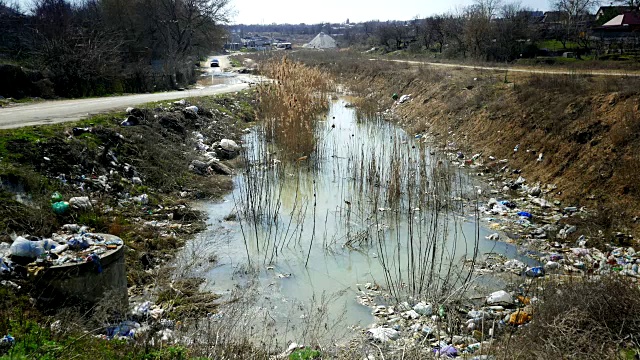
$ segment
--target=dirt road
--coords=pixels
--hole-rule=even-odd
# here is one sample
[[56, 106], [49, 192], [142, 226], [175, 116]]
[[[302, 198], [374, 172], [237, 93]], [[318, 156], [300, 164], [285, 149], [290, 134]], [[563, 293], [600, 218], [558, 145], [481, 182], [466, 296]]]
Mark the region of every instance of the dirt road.
[[[402, 60], [391, 60], [387, 59], [384, 61], [398, 62], [416, 65], [423, 65], [439, 67], [461, 68], [470, 69], [483, 70], [504, 71], [525, 73], [540, 74], [574, 75], [610, 76], [626, 77], [624, 76], [640, 77], [640, 72], [627, 72], [598, 70], [558, 70], [536, 69], [529, 68], [507, 67], [478, 66], [472, 65], [465, 65], [445, 63], [438, 63], [422, 61]], [[372, 61], [380, 61], [380, 59], [369, 59]]]
[[[250, 83], [258, 81], [255, 77], [247, 75], [237, 75], [227, 84], [223, 84], [197, 89], [146, 94], [140, 94], [97, 98], [41, 102], [33, 104], [28, 104], [5, 108], [0, 108], [0, 129], [13, 128], [73, 121], [83, 119], [99, 113], [115, 110], [123, 110], [127, 107], [151, 102], [219, 94], [239, 91], [248, 88]], [[223, 57], [215, 57], [222, 61]]]

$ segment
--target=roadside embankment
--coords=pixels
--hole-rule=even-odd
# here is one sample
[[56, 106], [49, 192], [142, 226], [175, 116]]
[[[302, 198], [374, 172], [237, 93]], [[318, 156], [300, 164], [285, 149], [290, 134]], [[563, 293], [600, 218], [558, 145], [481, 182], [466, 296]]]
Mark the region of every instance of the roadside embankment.
[[[237, 142], [254, 117], [254, 94], [248, 91], [234, 94], [157, 103], [116, 113], [101, 115], [78, 122], [0, 131], [0, 268], [2, 302], [0, 306], [0, 334], [10, 334], [20, 342], [10, 354], [31, 357], [72, 357], [96, 346], [115, 352], [110, 357], [136, 358], [157, 350], [149, 345], [168, 335], [176, 320], [200, 316], [213, 310], [215, 295], [198, 293], [199, 280], [191, 279], [172, 281], [167, 264], [188, 239], [205, 227], [203, 215], [189, 205], [194, 199], [218, 199], [232, 188], [233, 159], [239, 152]], [[100, 257], [123, 243], [125, 247], [127, 291], [123, 294], [104, 294], [104, 299], [96, 304], [83, 304], [72, 298], [51, 300], [39, 298], [40, 288], [50, 280], [38, 278], [51, 267], [94, 262], [97, 282], [105, 261]], [[143, 334], [139, 324], [133, 328], [129, 317], [113, 305], [122, 295], [144, 302], [136, 308], [138, 320], [153, 325]], [[107, 338], [132, 337], [134, 333], [145, 337], [144, 348], [120, 349], [119, 344], [97, 345], [90, 340], [95, 334]], [[8, 245], [16, 239], [31, 245], [16, 259], [16, 248]], [[77, 331], [93, 329], [87, 340], [73, 341]], [[58, 348], [30, 348], [43, 341], [59, 342]], [[44, 330], [48, 323], [62, 319], [56, 323], [57, 336]], [[100, 233], [115, 235], [116, 240], [105, 239]], [[147, 300], [157, 302], [152, 308]]]

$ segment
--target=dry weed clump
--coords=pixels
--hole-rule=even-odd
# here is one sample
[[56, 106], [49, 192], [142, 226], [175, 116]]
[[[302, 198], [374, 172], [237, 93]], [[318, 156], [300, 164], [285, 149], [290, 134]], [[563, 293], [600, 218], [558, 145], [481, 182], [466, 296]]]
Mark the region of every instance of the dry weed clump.
[[304, 156], [310, 156], [316, 149], [315, 128], [315, 121], [319, 113], [327, 109], [328, 105], [327, 93], [329, 88], [329, 83], [325, 74], [319, 69], [306, 66], [300, 63], [291, 61], [285, 57], [280, 60], [273, 60], [266, 63], [260, 71], [264, 74], [275, 81], [274, 82], [261, 84], [258, 88], [259, 105], [258, 117], [262, 120], [267, 140], [273, 141], [293, 159]]
[[538, 359], [542, 358], [573, 359], [622, 359], [621, 353], [627, 349], [638, 350], [640, 343], [640, 289], [637, 284], [618, 276], [606, 277], [572, 278], [567, 282], [554, 281], [546, 285], [542, 295], [543, 300], [535, 308], [534, 319], [529, 326], [511, 337], [504, 340], [500, 358], [511, 359]]

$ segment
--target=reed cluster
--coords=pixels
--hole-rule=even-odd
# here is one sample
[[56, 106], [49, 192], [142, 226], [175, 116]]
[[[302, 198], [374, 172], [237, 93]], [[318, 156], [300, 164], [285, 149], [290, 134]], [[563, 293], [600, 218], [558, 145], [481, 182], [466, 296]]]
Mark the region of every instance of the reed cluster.
[[306, 156], [311, 156], [316, 149], [317, 145], [315, 134], [315, 122], [319, 115], [328, 109], [328, 93], [330, 83], [324, 73], [316, 68], [310, 67], [283, 57], [266, 62], [261, 69], [261, 73], [274, 81], [262, 83], [258, 87], [258, 95], [259, 101], [258, 118], [263, 121], [264, 132], [267, 140], [272, 141], [286, 154], [286, 158], [294, 160]]

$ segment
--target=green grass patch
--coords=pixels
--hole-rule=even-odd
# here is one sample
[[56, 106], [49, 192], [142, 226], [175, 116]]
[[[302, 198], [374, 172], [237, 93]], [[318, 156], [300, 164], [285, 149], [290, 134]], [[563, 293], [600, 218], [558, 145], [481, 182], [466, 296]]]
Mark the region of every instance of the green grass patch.
[[[20, 159], [25, 155], [23, 147], [12, 148], [11, 144], [23, 144], [29, 146], [37, 145], [40, 142], [63, 134], [66, 129], [71, 129], [75, 127], [84, 127], [101, 125], [106, 126], [111, 126], [115, 125], [113, 118], [119, 116], [124, 116], [124, 113], [104, 114], [94, 116], [88, 119], [72, 122], [56, 124], [36, 126], [24, 127], [12, 129], [4, 129], [0, 130], [0, 161], [4, 161], [8, 159]], [[97, 142], [93, 138], [91, 134], [85, 134], [76, 138], [85, 139], [92, 139], [88, 142], [88, 146], [98, 146]]]
[[169, 346], [165, 347], [141, 346], [122, 340], [105, 340], [93, 337], [92, 334], [74, 334], [66, 336], [59, 336], [53, 333], [46, 327], [40, 325], [33, 321], [26, 320], [24, 321], [11, 321], [9, 332], [16, 340], [15, 344], [4, 355], [0, 356], [0, 360], [15, 360], [30, 359], [51, 360], [76, 358], [81, 359], [122, 359], [145, 360], [185, 360], [189, 358], [187, 348], [180, 346]]
[[537, 46], [541, 49], [546, 49], [550, 51], [572, 50], [581, 48], [577, 43], [573, 42], [570, 41], [566, 42], [566, 48], [561, 42], [557, 40], [546, 40], [544, 41], [538, 42]]
[[290, 354], [288, 358], [290, 360], [304, 360], [319, 359], [321, 356], [321, 352], [317, 350], [312, 349], [308, 347], [306, 347], [302, 349], [297, 349]]
[[242, 67], [242, 62], [240, 62], [237, 58], [233, 57], [229, 57], [229, 61], [232, 67]]

